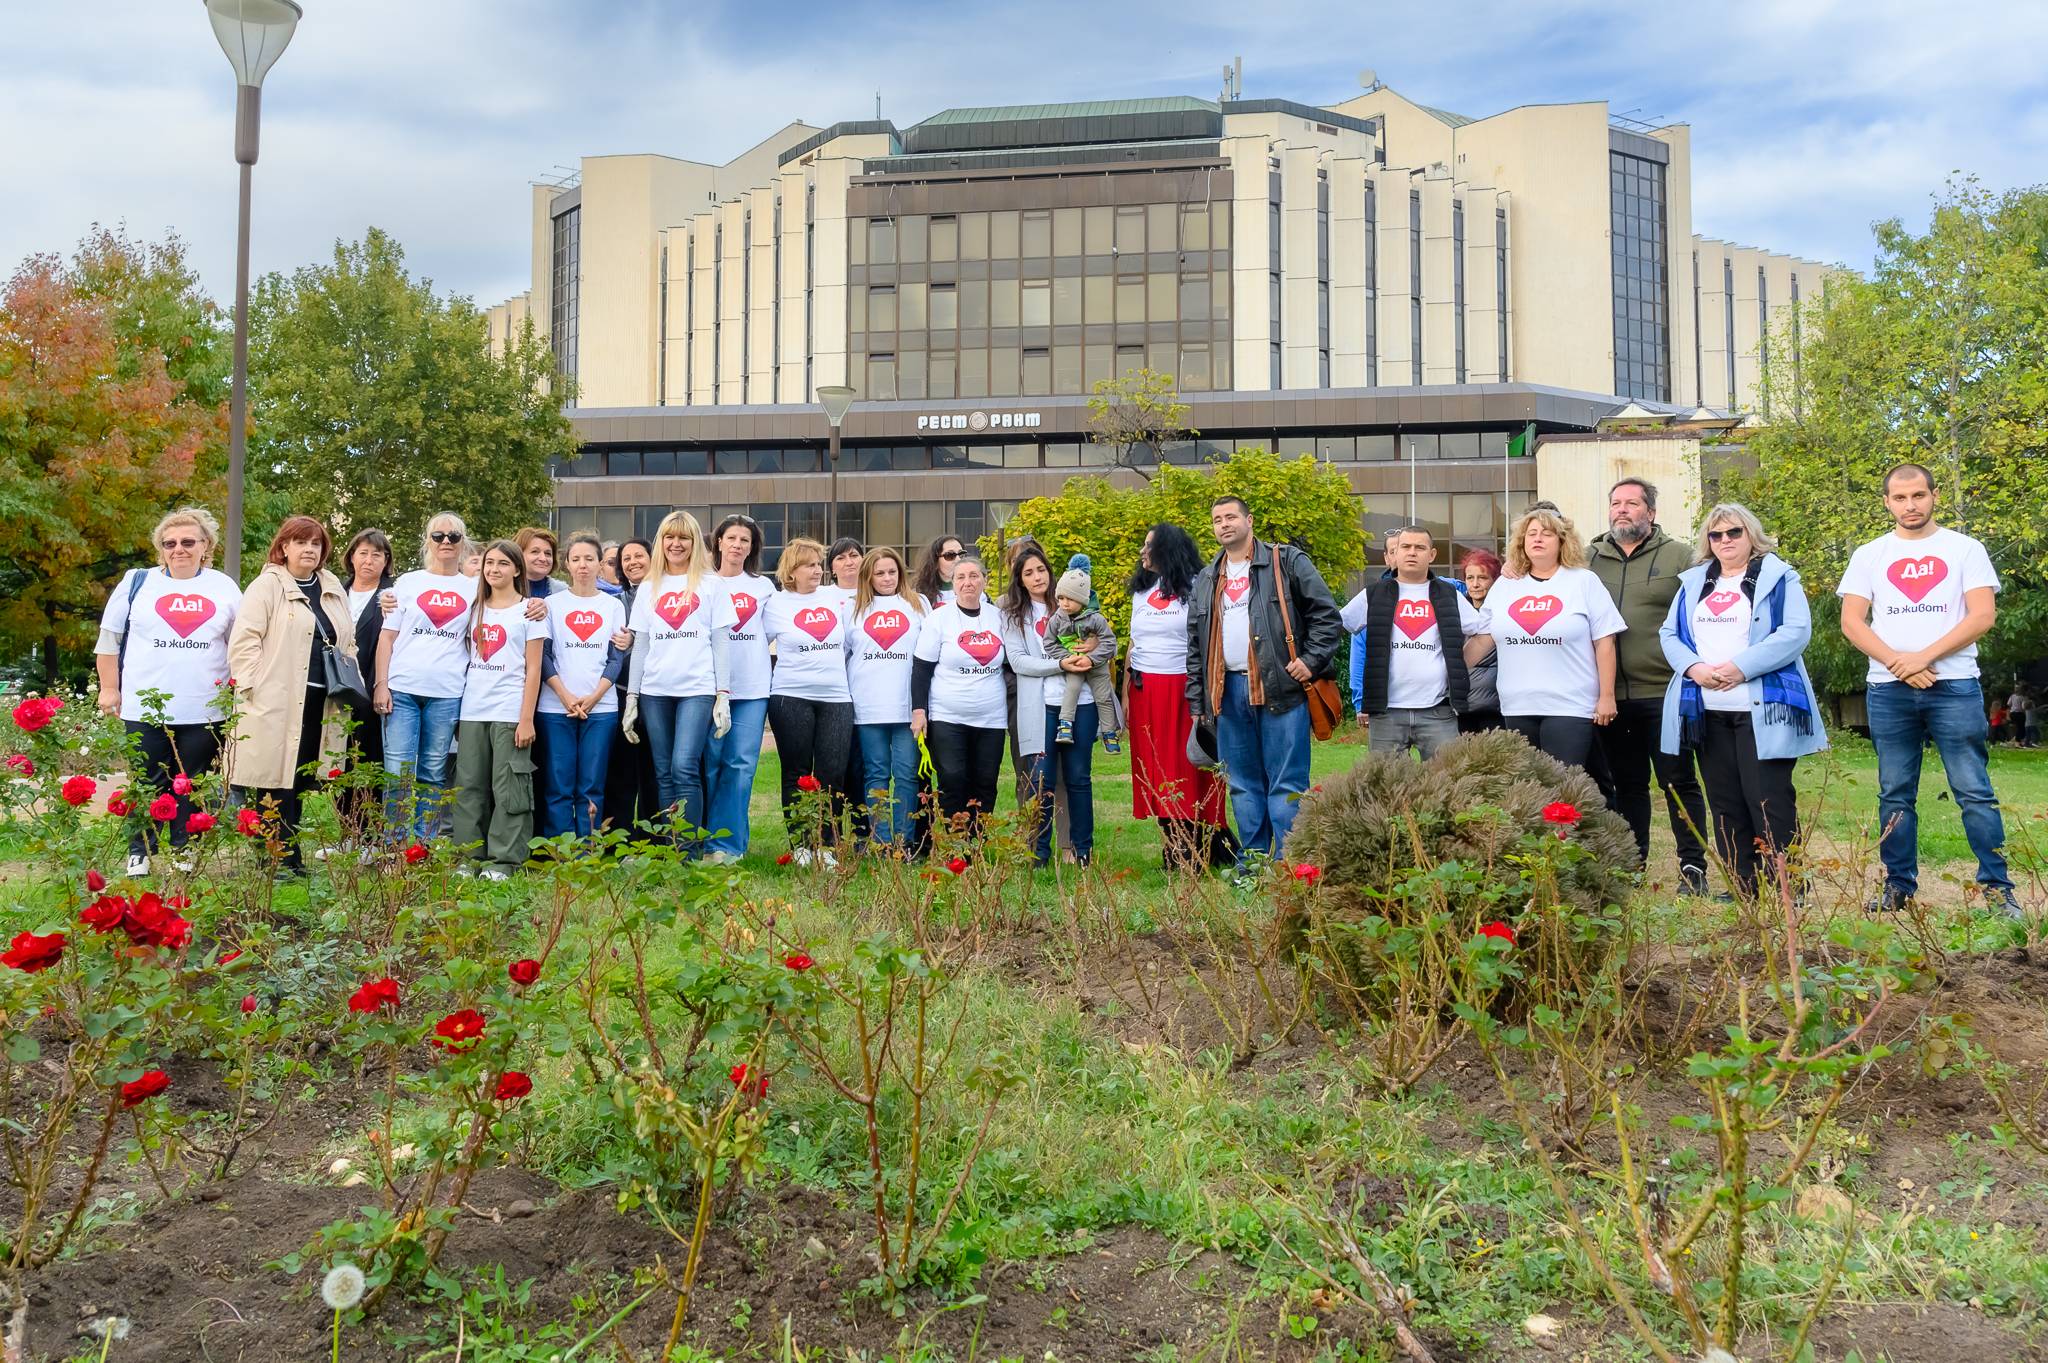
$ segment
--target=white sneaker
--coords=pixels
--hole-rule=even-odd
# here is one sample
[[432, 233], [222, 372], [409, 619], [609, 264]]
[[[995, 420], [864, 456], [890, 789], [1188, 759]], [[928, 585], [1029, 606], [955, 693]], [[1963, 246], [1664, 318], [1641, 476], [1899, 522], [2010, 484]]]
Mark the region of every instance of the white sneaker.
[[829, 849], [821, 849], [817, 854], [822, 865], [827, 869], [837, 869], [838, 861], [833, 851]]
[[812, 865], [813, 857], [812, 849], [805, 847], [799, 847], [793, 851], [792, 861], [799, 867], [807, 868]]
[[172, 866], [179, 872], [189, 874], [194, 868], [196, 864], [196, 858], [190, 855], [173, 858]]
[[136, 854], [128, 857], [126, 867], [126, 875], [130, 878], [143, 878], [149, 874], [150, 864], [150, 858], [145, 855]]
[[489, 866], [479, 872], [480, 878], [488, 881], [499, 882], [508, 881], [511, 877], [511, 873], [503, 868], [495, 866]]
[[703, 864], [711, 866], [724, 866], [732, 864], [738, 860], [734, 854], [721, 850], [706, 853], [702, 859]]

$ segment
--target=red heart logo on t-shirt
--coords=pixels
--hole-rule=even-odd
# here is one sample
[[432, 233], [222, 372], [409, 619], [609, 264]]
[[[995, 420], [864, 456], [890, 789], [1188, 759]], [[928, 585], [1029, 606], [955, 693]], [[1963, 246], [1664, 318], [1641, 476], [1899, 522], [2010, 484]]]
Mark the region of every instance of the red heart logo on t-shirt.
[[1049, 617], [1042, 617], [1035, 622], [1035, 629], [1038, 637], [1042, 639], [1045, 636]]
[[699, 606], [699, 598], [695, 592], [668, 592], [657, 598], [654, 608], [657, 615], [673, 629], [678, 628]]
[[737, 618], [731, 628], [736, 630], [745, 627], [755, 615], [759, 606], [759, 600], [754, 596], [745, 592], [731, 592], [729, 598]]
[[462, 596], [457, 592], [438, 589], [429, 589], [418, 597], [416, 603], [418, 608], [437, 629], [444, 626], [466, 610], [467, 606]]
[[824, 641], [833, 631], [837, 625], [837, 615], [827, 607], [813, 607], [797, 610], [794, 619], [795, 626], [820, 642]]
[[870, 638], [884, 649], [890, 648], [908, 632], [910, 622], [907, 613], [901, 610], [891, 609], [872, 613], [864, 622], [863, 628]]
[[1437, 624], [1432, 602], [1425, 598], [1400, 601], [1397, 605], [1394, 620], [1395, 625], [1412, 640], [1418, 638]]
[[481, 658], [486, 661], [490, 660], [506, 641], [507, 632], [503, 626], [484, 623], [478, 623], [473, 632], [473, 639], [477, 650]]
[[1227, 600], [1234, 604], [1242, 599], [1248, 590], [1249, 584], [1249, 579], [1248, 575], [1242, 578], [1226, 579], [1224, 586], [1224, 594]]
[[160, 617], [182, 638], [187, 638], [216, 613], [215, 603], [205, 596], [194, 593], [167, 593], [157, 598], [155, 608]]
[[1001, 652], [1001, 644], [997, 635], [987, 630], [968, 630], [960, 633], [956, 641], [959, 647], [979, 664], [986, 666]]
[[1886, 569], [1886, 576], [1895, 587], [1913, 603], [1919, 603], [1940, 583], [1948, 576], [1949, 569], [1944, 559], [1930, 555], [1922, 558], [1896, 560]]
[[1145, 599], [1154, 610], [1166, 611], [1172, 604], [1175, 598], [1165, 592], [1160, 588], [1155, 587]]
[[603, 623], [603, 617], [599, 612], [592, 610], [575, 610], [564, 615], [564, 623], [579, 640], [587, 642], [599, 629]]
[[1563, 602], [1555, 594], [1521, 598], [1508, 607], [1508, 615], [1529, 635], [1535, 635], [1549, 620], [1563, 612]]
[[1712, 615], [1720, 617], [1741, 598], [1741, 592], [1732, 590], [1721, 590], [1707, 596], [1702, 600]]

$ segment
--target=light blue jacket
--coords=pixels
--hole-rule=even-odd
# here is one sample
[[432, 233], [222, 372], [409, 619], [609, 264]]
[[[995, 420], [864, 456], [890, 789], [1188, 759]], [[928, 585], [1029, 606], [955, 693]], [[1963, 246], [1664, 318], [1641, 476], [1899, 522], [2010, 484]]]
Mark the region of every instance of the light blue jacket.
[[[1811, 634], [1811, 611], [1797, 572], [1774, 554], [1766, 554], [1758, 574], [1750, 628], [1750, 646], [1730, 660], [1751, 680], [1789, 665], [1795, 667], [1813, 713], [1812, 729], [1803, 735], [1790, 721], [1770, 719], [1762, 700], [1760, 687], [1751, 686], [1753, 729], [1759, 760], [1794, 758], [1825, 749], [1828, 744], [1815, 693], [1802, 658]], [[1697, 564], [1680, 574], [1680, 588], [1659, 631], [1662, 648], [1674, 674], [1663, 700], [1661, 750], [1672, 755], [1680, 751], [1680, 694], [1686, 671], [1702, 659], [1680, 639], [1677, 621], [1688, 617], [1706, 586], [1710, 569], [1718, 576], [1718, 564]], [[1782, 624], [1773, 631], [1764, 604], [1781, 579], [1786, 581]]]

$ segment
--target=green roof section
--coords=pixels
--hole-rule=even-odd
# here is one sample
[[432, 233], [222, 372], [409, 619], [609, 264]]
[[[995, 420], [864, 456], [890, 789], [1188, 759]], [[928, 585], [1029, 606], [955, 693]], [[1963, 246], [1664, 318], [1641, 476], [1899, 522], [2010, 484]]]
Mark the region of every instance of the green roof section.
[[1473, 118], [1452, 112], [1418, 104], [1417, 107], [1451, 128], [1459, 128], [1477, 121]]
[[1160, 97], [1064, 103], [946, 109], [913, 126], [924, 127], [1056, 119], [1093, 118], [1197, 112], [1218, 113], [1216, 103], [1189, 96]]

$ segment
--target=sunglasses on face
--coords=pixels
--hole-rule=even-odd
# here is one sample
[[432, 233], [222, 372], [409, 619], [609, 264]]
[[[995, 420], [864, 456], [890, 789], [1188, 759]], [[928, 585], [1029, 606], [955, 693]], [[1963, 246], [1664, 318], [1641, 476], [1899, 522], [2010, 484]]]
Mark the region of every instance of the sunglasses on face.
[[962, 555], [963, 551], [957, 550], [952, 551], [943, 551], [937, 556], [944, 561], [950, 561], [959, 559]]
[[1710, 542], [1733, 541], [1743, 539], [1745, 532], [1741, 526], [1720, 530], [1711, 530], [1707, 531], [1707, 537]]
[[201, 546], [203, 542], [200, 538], [189, 538], [165, 539], [160, 542], [162, 548], [166, 550], [181, 549], [190, 550]]
[[456, 544], [461, 542], [463, 535], [459, 532], [439, 531], [441, 532], [430, 532], [429, 538], [433, 543], [448, 544]]

